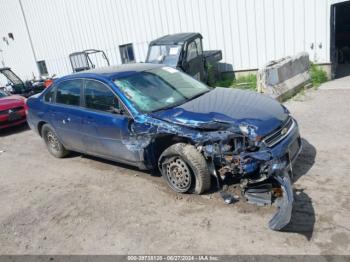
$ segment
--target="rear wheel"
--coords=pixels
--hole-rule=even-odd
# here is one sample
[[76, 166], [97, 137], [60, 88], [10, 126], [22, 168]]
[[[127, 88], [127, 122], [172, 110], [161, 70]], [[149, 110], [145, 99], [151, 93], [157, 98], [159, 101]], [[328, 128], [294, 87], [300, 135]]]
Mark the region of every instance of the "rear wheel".
[[181, 193], [189, 192], [191, 193], [200, 194], [209, 189], [211, 180], [209, 170], [206, 161], [201, 153], [197, 151], [195, 147], [191, 145], [183, 143], [177, 143], [167, 148], [162, 154], [159, 160], [159, 164], [162, 175], [170, 187], [175, 191]]
[[42, 127], [42, 136], [44, 140], [49, 152], [54, 156], [58, 158], [62, 158], [66, 156], [69, 152], [69, 151], [65, 149], [61, 142], [59, 141], [58, 137], [53, 129], [50, 125], [46, 124]]

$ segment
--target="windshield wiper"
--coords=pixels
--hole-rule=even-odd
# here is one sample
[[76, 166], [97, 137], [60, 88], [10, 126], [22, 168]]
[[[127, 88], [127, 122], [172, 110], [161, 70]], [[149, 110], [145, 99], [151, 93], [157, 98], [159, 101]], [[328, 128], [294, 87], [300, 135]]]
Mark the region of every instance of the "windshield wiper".
[[206, 93], [210, 92], [212, 90], [207, 90], [207, 91], [200, 93], [190, 98], [185, 98], [187, 99], [183, 100], [180, 102], [172, 104], [169, 105], [152, 111], [150, 112], [153, 113], [159, 111], [161, 111], [172, 108], [176, 107], [185, 103], [186, 102], [190, 101], [203, 95]]
[[203, 92], [193, 96], [193, 97], [187, 99], [187, 101], [190, 101], [195, 99], [211, 91], [212, 90], [208, 90], [204, 92]]
[[180, 102], [171, 104], [160, 108], [152, 111], [150, 112], [152, 113], [165, 110], [173, 108], [183, 104], [183, 103], [187, 102], [187, 100], [183, 100]]

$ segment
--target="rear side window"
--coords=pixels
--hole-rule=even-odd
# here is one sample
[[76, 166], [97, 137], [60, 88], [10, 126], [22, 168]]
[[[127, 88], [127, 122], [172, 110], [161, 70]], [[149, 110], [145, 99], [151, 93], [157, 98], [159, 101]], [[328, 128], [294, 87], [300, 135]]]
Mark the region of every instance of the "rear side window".
[[80, 104], [80, 95], [83, 81], [81, 80], [67, 80], [69, 81], [62, 82], [57, 88], [56, 99], [56, 103], [64, 104], [68, 105], [79, 106]]
[[44, 100], [45, 102], [49, 102], [50, 103], [54, 101], [55, 88], [54, 85], [51, 89], [50, 87], [50, 91], [49, 89], [44, 96]]
[[114, 109], [119, 109], [119, 105], [118, 100], [114, 93], [104, 84], [100, 82], [91, 80], [87, 80], [85, 86], [85, 106], [88, 108], [92, 109], [107, 112], [114, 113], [117, 111]]

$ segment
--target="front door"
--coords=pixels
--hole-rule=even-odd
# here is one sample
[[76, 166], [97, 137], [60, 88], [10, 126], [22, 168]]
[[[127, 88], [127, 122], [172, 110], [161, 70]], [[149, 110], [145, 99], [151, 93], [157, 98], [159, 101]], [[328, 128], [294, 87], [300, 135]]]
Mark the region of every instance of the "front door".
[[205, 70], [204, 65], [204, 59], [202, 49], [201, 39], [199, 38], [198, 38], [188, 43], [187, 48], [185, 64], [185, 68], [184, 69], [186, 73], [192, 76], [197, 80], [205, 82], [206, 80]]
[[140, 161], [140, 155], [138, 150], [131, 150], [128, 146], [129, 128], [130, 118], [122, 108], [121, 104], [117, 97], [109, 86], [105, 83], [93, 79], [85, 81], [84, 90], [84, 103], [86, 108], [85, 117], [83, 122], [84, 142], [87, 148], [87, 152], [91, 154], [96, 155], [114, 160], [132, 163]]

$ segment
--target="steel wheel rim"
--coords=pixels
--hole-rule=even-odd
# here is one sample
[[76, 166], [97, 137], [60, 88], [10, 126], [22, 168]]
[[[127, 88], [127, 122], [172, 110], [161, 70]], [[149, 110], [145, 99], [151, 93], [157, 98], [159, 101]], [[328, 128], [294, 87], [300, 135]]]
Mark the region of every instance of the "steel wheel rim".
[[57, 152], [58, 150], [59, 152], [59, 142], [56, 136], [50, 131], [47, 134], [47, 140], [49, 147], [53, 150]]
[[167, 168], [166, 173], [169, 181], [172, 186], [176, 189], [181, 191], [185, 191], [189, 189], [191, 185], [191, 174], [190, 169], [189, 169], [187, 164], [180, 158], [174, 158], [167, 166]]

